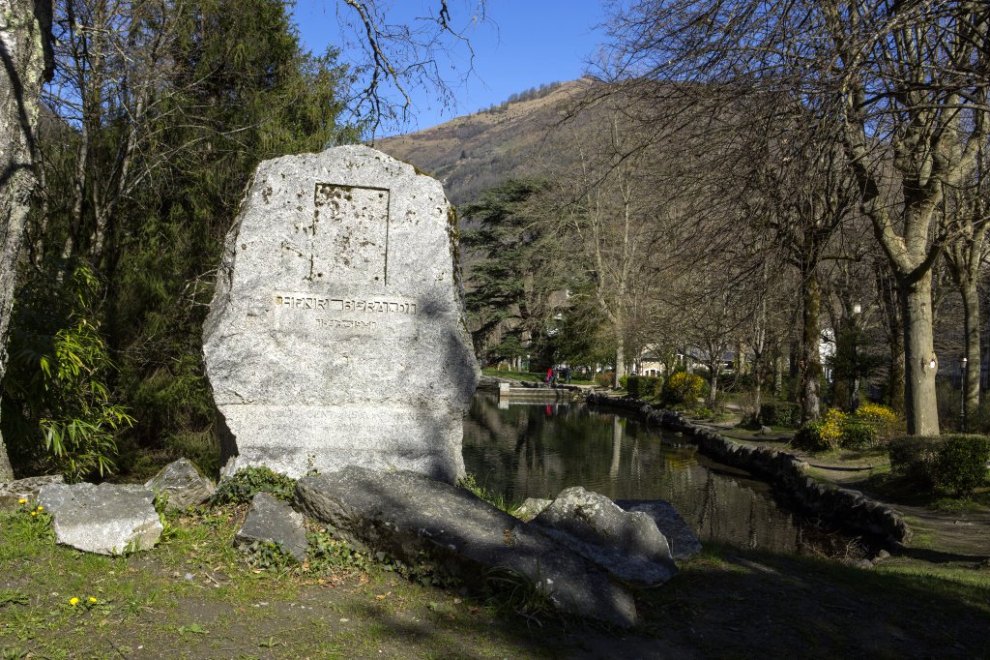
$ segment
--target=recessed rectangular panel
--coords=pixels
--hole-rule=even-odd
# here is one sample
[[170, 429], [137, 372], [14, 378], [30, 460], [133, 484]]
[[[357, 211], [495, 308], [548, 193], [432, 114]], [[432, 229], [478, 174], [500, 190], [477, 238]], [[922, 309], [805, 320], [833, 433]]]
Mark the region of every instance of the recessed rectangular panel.
[[316, 219], [314, 223], [314, 242], [320, 249], [319, 261], [323, 261], [329, 257], [331, 262], [325, 264], [326, 273], [321, 270], [319, 274], [320, 279], [333, 281], [335, 275], [345, 275], [347, 280], [353, 283], [363, 279], [370, 284], [382, 286], [387, 283], [388, 258], [389, 191], [385, 189], [350, 186], [327, 183], [316, 183], [315, 193]]

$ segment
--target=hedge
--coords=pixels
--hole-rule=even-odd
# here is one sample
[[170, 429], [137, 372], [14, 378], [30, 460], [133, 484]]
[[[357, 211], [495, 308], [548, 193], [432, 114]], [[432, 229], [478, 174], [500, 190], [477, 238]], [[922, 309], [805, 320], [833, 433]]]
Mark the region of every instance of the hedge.
[[643, 400], [652, 400], [659, 396], [662, 390], [663, 380], [657, 377], [631, 375], [627, 377], [625, 389], [630, 397]]
[[974, 489], [987, 483], [988, 467], [990, 460], [990, 437], [979, 435], [944, 435], [936, 437], [913, 436], [895, 439], [890, 443], [889, 452], [892, 473], [905, 477], [933, 492], [942, 492], [957, 496], [966, 496]]

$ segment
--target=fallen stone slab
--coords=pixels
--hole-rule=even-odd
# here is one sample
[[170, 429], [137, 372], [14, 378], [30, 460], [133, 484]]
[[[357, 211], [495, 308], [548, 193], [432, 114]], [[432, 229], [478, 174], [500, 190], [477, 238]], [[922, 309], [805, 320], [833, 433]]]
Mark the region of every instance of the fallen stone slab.
[[515, 516], [525, 521], [532, 520], [547, 507], [551, 504], [552, 500], [539, 498], [527, 498], [514, 512]]
[[81, 483], [72, 485], [60, 484], [47, 485], [41, 489], [38, 501], [52, 517], [57, 542], [88, 552], [110, 555], [153, 548], [164, 529], [153, 503], [154, 493], [140, 485], [91, 484]]
[[702, 545], [698, 537], [672, 504], [663, 500], [616, 500], [615, 504], [624, 510], [631, 512], [641, 512], [651, 517], [660, 531], [667, 540], [673, 559], [680, 561], [687, 560], [701, 552]]
[[578, 486], [565, 489], [530, 524], [604, 569], [617, 578], [634, 585], [649, 587], [659, 586], [673, 577], [677, 572], [667, 540], [649, 515], [641, 512], [626, 512], [607, 497]]
[[370, 550], [381, 550], [402, 561], [417, 564], [424, 554], [436, 560], [471, 587], [484, 587], [486, 576], [508, 572], [527, 580], [560, 611], [627, 628], [636, 624], [636, 609], [630, 593], [610, 579], [605, 571], [519, 520], [495, 508], [466, 491], [412, 472], [378, 472], [352, 465], [336, 473], [306, 477], [297, 481], [296, 498], [308, 514], [332, 527], [337, 536]]
[[179, 510], [203, 503], [214, 494], [216, 488], [212, 481], [201, 475], [195, 465], [186, 458], [181, 458], [165, 466], [157, 475], [145, 483], [145, 488], [153, 491], [156, 496], [163, 493], [167, 495], [166, 509]]
[[284, 553], [289, 555], [299, 562], [305, 561], [307, 551], [307, 542], [303, 515], [295, 511], [288, 505], [268, 493], [262, 492], [255, 495], [243, 525], [235, 536], [235, 545], [244, 548], [259, 542], [270, 542], [276, 544]]
[[18, 508], [22, 499], [31, 502], [36, 501], [41, 488], [47, 485], [64, 483], [63, 475], [47, 475], [45, 476], [31, 477], [0, 484], [0, 509]]

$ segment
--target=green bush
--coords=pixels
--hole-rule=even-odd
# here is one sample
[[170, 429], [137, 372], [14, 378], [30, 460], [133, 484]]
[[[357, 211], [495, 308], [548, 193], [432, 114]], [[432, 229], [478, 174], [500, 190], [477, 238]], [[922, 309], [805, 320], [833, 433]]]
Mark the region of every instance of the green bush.
[[894, 475], [904, 477], [917, 484], [927, 489], [931, 488], [931, 479], [936, 453], [937, 439], [917, 436], [908, 436], [892, 440], [888, 446], [888, 454], [891, 466], [891, 471]]
[[845, 448], [862, 449], [876, 446], [879, 441], [879, 432], [876, 426], [864, 422], [854, 417], [847, 419], [842, 428], [841, 446]]
[[796, 432], [791, 441], [791, 446], [795, 448], [814, 452], [826, 450], [830, 448], [827, 442], [822, 436], [821, 430], [822, 424], [820, 421], [807, 423]]
[[662, 390], [663, 382], [661, 378], [656, 377], [631, 375], [627, 377], [625, 389], [630, 397], [643, 400], [651, 400], [659, 396]]
[[614, 372], [608, 371], [596, 373], [594, 379], [595, 382], [599, 387], [608, 388], [612, 387], [614, 380]]
[[630, 376], [624, 375], [619, 378], [619, 387], [628, 391], [629, 383]]
[[692, 409], [698, 405], [698, 399], [705, 395], [707, 384], [703, 378], [697, 375], [684, 372], [678, 372], [671, 375], [663, 389], [661, 400], [664, 405], [677, 406], [683, 406]]
[[759, 414], [759, 421], [762, 425], [771, 426], [797, 427], [800, 422], [800, 407], [796, 404], [789, 402], [770, 402], [761, 404]]
[[[96, 275], [89, 267], [81, 266], [74, 270], [63, 294], [67, 307], [65, 319], [49, 318], [35, 323], [50, 326], [39, 332], [38, 327], [21, 327], [22, 320], [12, 328], [18, 347], [12, 357], [4, 384], [5, 414], [12, 417], [6, 424], [19, 419], [20, 433], [10, 433], [14, 457], [36, 455], [45, 464], [42, 469], [60, 472], [70, 481], [79, 481], [97, 474], [102, 476], [115, 471], [118, 452], [117, 435], [134, 425], [134, 419], [113, 393], [110, 385], [115, 379], [118, 370], [97, 320], [100, 316], [98, 308], [102, 287]], [[40, 299], [26, 294], [25, 309], [41, 304]]]
[[283, 501], [290, 502], [294, 499], [296, 481], [285, 475], [277, 473], [266, 467], [248, 467], [240, 470], [230, 478], [221, 481], [211, 499], [213, 504], [244, 503], [251, 501], [256, 493], [266, 492]]
[[906, 478], [920, 487], [933, 492], [943, 492], [956, 496], [964, 496], [987, 482], [987, 464], [990, 459], [990, 437], [977, 435], [946, 435], [938, 437], [913, 436], [895, 439], [890, 443], [889, 452], [892, 473]]
[[945, 492], [957, 497], [968, 495], [972, 490], [985, 484], [987, 480], [987, 464], [990, 459], [990, 437], [974, 435], [943, 436], [934, 465], [933, 481], [936, 490]]

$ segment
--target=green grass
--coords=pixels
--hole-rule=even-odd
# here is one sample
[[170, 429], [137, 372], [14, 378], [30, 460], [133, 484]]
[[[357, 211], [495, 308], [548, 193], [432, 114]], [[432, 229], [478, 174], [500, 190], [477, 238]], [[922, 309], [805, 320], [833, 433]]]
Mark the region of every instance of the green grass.
[[482, 370], [484, 375], [500, 378], [531, 382], [544, 382], [545, 378], [545, 374], [500, 370], [493, 368], [486, 368]]
[[620, 632], [546, 613], [544, 601], [510, 576], [502, 576], [503, 596], [491, 601], [465, 595], [455, 586], [443, 590], [420, 579], [423, 574], [374, 561], [314, 528], [332, 557], [265, 570], [252, 565], [231, 543], [247, 507], [228, 505], [169, 518], [169, 535], [154, 550], [118, 557], [89, 555], [55, 545], [44, 516], [30, 516], [27, 510], [0, 513], [0, 657], [97, 657], [167, 654], [174, 657], [566, 657], [609, 654], [618, 657], [656, 657], [686, 651], [705, 657], [844, 657], [849, 655], [975, 657], [986, 653], [979, 634], [990, 626], [990, 571], [961, 562], [934, 564], [896, 556], [870, 572], [818, 558], [801, 558], [711, 544], [666, 586], [636, 594], [642, 623], [634, 632]]

